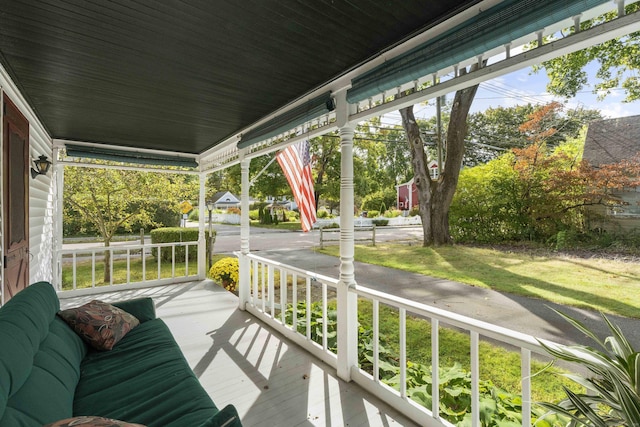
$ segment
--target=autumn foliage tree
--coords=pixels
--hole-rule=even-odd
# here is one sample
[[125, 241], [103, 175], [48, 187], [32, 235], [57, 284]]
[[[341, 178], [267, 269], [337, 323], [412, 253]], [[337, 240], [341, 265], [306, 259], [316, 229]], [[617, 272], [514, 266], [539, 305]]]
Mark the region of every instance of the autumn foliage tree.
[[462, 172], [459, 188], [452, 204], [452, 233], [460, 240], [470, 240], [492, 242], [503, 240], [529, 240], [544, 241], [564, 230], [585, 231], [585, 208], [594, 205], [612, 206], [622, 203], [618, 191], [640, 186], [640, 156], [596, 168], [581, 159], [584, 137], [570, 140], [556, 147], [550, 147], [546, 142], [558, 131], [546, 120], [561, 107], [552, 103], [531, 114], [528, 121], [520, 127], [520, 131], [526, 134], [530, 144], [523, 148], [518, 148], [485, 165], [468, 169]]

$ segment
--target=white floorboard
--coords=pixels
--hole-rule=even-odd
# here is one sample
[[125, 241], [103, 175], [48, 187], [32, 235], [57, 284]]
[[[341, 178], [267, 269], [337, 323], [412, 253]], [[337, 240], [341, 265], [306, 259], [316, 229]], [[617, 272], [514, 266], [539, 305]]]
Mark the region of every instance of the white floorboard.
[[79, 305], [94, 299], [110, 302], [142, 296], [154, 297], [158, 317], [162, 318], [170, 328], [190, 365], [217, 406], [221, 408], [228, 404], [235, 404], [244, 426], [412, 426], [415, 424], [358, 386], [338, 379], [334, 370], [250, 315], [237, 309], [238, 301], [236, 296], [215, 285], [210, 281], [199, 282], [64, 299], [60, 303], [65, 308]]

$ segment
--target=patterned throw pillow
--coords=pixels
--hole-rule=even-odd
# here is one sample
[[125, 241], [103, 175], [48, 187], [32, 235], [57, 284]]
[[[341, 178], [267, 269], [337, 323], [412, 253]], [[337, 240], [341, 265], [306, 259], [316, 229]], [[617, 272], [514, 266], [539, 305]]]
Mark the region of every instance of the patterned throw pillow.
[[57, 421], [53, 423], [48, 424], [42, 427], [146, 427], [140, 424], [133, 424], [122, 421], [100, 417], [92, 416], [78, 416], [80, 417], [75, 417]]
[[139, 319], [121, 309], [98, 300], [94, 300], [79, 307], [61, 311], [57, 314], [67, 322], [78, 335], [93, 347], [99, 350], [111, 350], [115, 344], [121, 340], [130, 330], [139, 325]]

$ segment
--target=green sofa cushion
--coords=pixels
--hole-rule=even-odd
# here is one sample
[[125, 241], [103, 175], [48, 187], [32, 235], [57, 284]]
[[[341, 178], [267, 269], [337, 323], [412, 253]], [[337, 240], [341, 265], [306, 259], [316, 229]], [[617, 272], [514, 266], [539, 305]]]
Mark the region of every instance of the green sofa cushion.
[[81, 366], [82, 375], [76, 391], [73, 411], [75, 416], [84, 415], [96, 415], [143, 424], [150, 427], [197, 426], [211, 418], [218, 410], [189, 367], [166, 324], [160, 319], [145, 321], [130, 332], [110, 352], [100, 352], [90, 349]]
[[134, 316], [142, 323], [156, 318], [155, 305], [152, 298], [146, 297], [138, 298], [112, 303], [112, 305], [121, 309]]
[[75, 387], [80, 375], [80, 363], [86, 353], [86, 346], [78, 336], [60, 319], [54, 315], [59, 309], [59, 301], [53, 288], [49, 283], [41, 282], [33, 285], [20, 292], [4, 305], [0, 311], [0, 426], [38, 426], [70, 416]]

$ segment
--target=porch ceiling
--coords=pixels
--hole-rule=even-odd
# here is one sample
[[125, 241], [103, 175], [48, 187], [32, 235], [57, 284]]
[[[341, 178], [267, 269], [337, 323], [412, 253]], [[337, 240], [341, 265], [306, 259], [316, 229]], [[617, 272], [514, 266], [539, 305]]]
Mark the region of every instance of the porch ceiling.
[[473, 4], [479, 0], [357, 0], [352, 2], [329, 0], [245, 0], [241, 1], [177, 0], [111, 0], [4, 0], [0, 12], [0, 60], [53, 138], [199, 154], [293, 101], [298, 99], [414, 34]]

